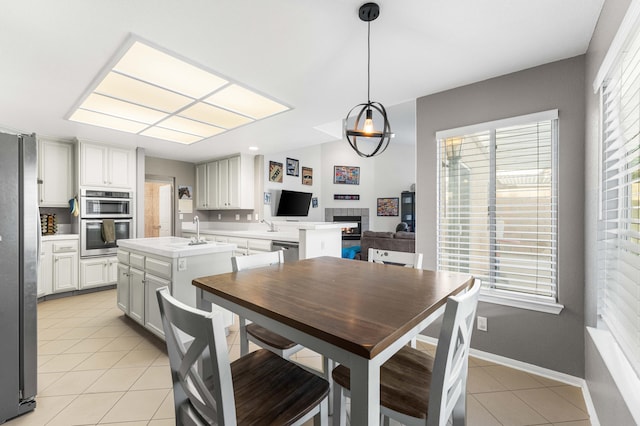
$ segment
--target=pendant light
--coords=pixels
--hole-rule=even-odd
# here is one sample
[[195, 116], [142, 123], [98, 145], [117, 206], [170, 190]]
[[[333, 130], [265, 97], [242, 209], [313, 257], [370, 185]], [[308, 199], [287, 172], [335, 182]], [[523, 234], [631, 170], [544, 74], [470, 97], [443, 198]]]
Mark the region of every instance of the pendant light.
[[[356, 152], [359, 156], [369, 158], [380, 154], [386, 150], [390, 140], [394, 135], [391, 130], [387, 115], [386, 110], [382, 104], [378, 102], [372, 102], [370, 99], [370, 23], [379, 16], [379, 6], [375, 3], [366, 3], [361, 6], [359, 10], [359, 17], [362, 21], [367, 22], [367, 29], [368, 33], [367, 42], [367, 102], [359, 104], [352, 108], [347, 115], [345, 122], [345, 136], [350, 145]], [[377, 146], [371, 150], [366, 152], [362, 151], [358, 145], [359, 141], [362, 144], [377, 144]], [[349, 128], [349, 122], [352, 117], [354, 122], [353, 127]], [[380, 130], [375, 130], [378, 125]]]

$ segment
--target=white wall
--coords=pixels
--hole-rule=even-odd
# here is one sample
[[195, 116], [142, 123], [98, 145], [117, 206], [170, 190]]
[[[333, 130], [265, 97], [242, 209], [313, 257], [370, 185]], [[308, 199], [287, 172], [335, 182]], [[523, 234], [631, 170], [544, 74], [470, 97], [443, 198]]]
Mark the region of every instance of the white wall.
[[[312, 192], [314, 197], [318, 197], [319, 204], [318, 208], [311, 208], [308, 217], [299, 220], [312, 221], [324, 221], [324, 208], [369, 208], [370, 216], [370, 229], [378, 231], [394, 231], [400, 220], [399, 216], [389, 217], [376, 217], [377, 198], [400, 197], [401, 192], [410, 188], [411, 184], [415, 183], [415, 145], [392, 142], [384, 153], [374, 158], [363, 158], [358, 156], [345, 141], [341, 140], [298, 150], [264, 155], [265, 174], [268, 174], [269, 161], [281, 162], [286, 169], [286, 157], [300, 160], [300, 173], [303, 166], [313, 168], [313, 186], [301, 185], [301, 176], [296, 177], [284, 175], [282, 183], [269, 182], [265, 176], [265, 191], [283, 189], [308, 192]], [[334, 166], [360, 166], [360, 185], [333, 184]], [[360, 201], [333, 200], [334, 194], [360, 194]], [[270, 206], [264, 206], [265, 219], [269, 220], [273, 217]]]

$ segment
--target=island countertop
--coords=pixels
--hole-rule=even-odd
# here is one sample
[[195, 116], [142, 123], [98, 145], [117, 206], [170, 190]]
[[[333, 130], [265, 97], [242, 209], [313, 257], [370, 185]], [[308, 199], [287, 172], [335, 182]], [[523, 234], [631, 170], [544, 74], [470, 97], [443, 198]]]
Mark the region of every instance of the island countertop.
[[190, 239], [186, 238], [172, 237], [159, 237], [155, 238], [122, 239], [117, 241], [118, 247], [125, 249], [135, 250], [169, 258], [176, 258], [223, 252], [231, 252], [236, 248], [236, 244], [215, 242], [210, 241], [205, 244], [194, 245], [190, 245]]

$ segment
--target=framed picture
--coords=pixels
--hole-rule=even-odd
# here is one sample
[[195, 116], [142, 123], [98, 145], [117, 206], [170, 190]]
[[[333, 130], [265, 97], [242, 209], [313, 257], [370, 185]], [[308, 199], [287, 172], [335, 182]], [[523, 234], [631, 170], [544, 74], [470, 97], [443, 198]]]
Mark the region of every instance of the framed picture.
[[270, 161], [269, 166], [269, 181], [274, 182], [282, 183], [283, 181], [283, 164], [278, 162]]
[[342, 184], [359, 185], [360, 171], [360, 167], [352, 166], [334, 166], [334, 184]]
[[360, 199], [360, 195], [358, 194], [334, 194], [334, 200], [358, 200]]
[[286, 158], [286, 174], [292, 176], [299, 176], [299, 160], [290, 158]]
[[317, 197], [313, 197], [312, 200], [312, 208], [317, 208], [318, 206], [318, 199]]
[[313, 169], [308, 167], [302, 167], [302, 184], [305, 185], [312, 185], [313, 183]]
[[399, 216], [399, 198], [377, 198], [377, 216]]

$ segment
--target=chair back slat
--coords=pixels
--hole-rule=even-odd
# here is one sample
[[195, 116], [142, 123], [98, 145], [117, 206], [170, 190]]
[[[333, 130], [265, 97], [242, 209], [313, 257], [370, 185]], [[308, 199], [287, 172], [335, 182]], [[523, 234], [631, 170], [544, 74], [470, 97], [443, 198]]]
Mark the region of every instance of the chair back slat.
[[423, 254], [419, 253], [403, 252], [370, 248], [368, 250], [368, 261], [378, 263], [399, 265], [417, 269], [422, 269]]
[[[177, 300], [171, 296], [167, 287], [156, 290], [169, 355], [171, 372], [174, 378], [174, 401], [177, 408], [188, 402], [201, 417], [200, 422], [233, 425], [237, 422], [230, 365], [222, 317], [220, 312], [206, 312], [195, 309]], [[210, 391], [206, 384], [202, 374], [203, 370], [206, 374], [206, 382], [213, 381]]]
[[445, 426], [452, 415], [456, 418], [456, 413], [464, 417], [464, 408], [468, 367], [468, 359], [471, 337], [480, 288], [480, 281], [476, 280], [471, 287], [463, 295], [448, 297], [435, 356], [431, 386], [429, 391], [428, 426]]
[[236, 256], [232, 257], [232, 270], [236, 272], [244, 270], [284, 263], [284, 254], [283, 250], [275, 251], [255, 254], [244, 256]]

